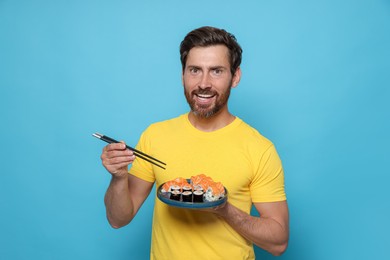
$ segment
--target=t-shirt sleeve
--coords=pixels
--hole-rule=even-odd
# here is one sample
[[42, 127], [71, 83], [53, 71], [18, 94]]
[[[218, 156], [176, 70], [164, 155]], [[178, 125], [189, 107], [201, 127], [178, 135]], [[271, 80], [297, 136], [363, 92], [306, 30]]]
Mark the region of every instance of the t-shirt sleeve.
[[277, 152], [273, 144], [263, 153], [260, 157], [259, 155], [260, 159], [256, 165], [254, 170], [255, 174], [250, 186], [251, 197], [253, 202], [269, 202], [282, 201], [286, 200], [285, 188], [284, 183], [284, 173], [281, 161]]
[[[132, 164], [130, 168], [129, 173], [139, 178], [149, 182], [153, 182], [155, 181], [155, 177], [153, 171], [151, 163], [148, 162], [137, 157], [136, 157], [135, 161]], [[136, 149], [144, 153], [149, 154], [150, 154], [150, 144], [148, 138], [148, 134], [147, 130], [143, 132], [136, 147]]]

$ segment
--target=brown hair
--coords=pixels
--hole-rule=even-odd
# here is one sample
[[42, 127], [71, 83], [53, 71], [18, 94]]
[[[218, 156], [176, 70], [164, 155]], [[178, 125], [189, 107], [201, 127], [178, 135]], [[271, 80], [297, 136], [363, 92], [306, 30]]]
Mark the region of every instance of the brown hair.
[[242, 50], [236, 39], [234, 35], [222, 29], [217, 28], [213, 27], [205, 26], [194, 30], [188, 33], [183, 40], [180, 45], [180, 56], [183, 72], [186, 65], [187, 58], [190, 50], [194, 47], [205, 47], [217, 45], [224, 45], [229, 49], [230, 69], [233, 76], [239, 66], [240, 66], [242, 57]]

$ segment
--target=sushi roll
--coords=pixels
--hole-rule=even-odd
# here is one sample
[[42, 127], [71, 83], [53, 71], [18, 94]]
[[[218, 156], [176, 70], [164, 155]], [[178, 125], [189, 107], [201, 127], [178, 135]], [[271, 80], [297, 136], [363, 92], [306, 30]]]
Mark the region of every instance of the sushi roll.
[[203, 190], [195, 190], [193, 193], [193, 202], [199, 203], [203, 202], [203, 196], [204, 194]]
[[182, 198], [183, 202], [192, 202], [192, 192], [190, 191], [184, 191], [182, 194]]
[[192, 175], [190, 179], [186, 179], [179, 177], [164, 183], [161, 189], [161, 193], [165, 194], [164, 196], [173, 200], [179, 201], [199, 203], [206, 202], [211, 202], [216, 201], [222, 199], [226, 196], [224, 187], [221, 182], [216, 182], [210, 177], [204, 174], [200, 174], [193, 177]]
[[194, 191], [203, 191], [204, 190], [202, 186], [201, 185], [198, 185], [194, 186], [193, 190], [194, 188]]
[[225, 192], [224, 187], [219, 181], [218, 183], [214, 183], [211, 185], [209, 187], [206, 191], [205, 194], [205, 200], [209, 202], [214, 201], [216, 201], [224, 197], [225, 196]]
[[172, 193], [173, 191], [177, 191], [181, 192], [181, 189], [179, 185], [175, 185], [171, 186]]
[[181, 192], [178, 190], [174, 190], [171, 192], [170, 199], [178, 201], [180, 201], [181, 197]]
[[187, 184], [189, 185], [184, 185], [182, 188], [183, 192], [188, 191], [192, 192], [192, 188], [191, 185]]

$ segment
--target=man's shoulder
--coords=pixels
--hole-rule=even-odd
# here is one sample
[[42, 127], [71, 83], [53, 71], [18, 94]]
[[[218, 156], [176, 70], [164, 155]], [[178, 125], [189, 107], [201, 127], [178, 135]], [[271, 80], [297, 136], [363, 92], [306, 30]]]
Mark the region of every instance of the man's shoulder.
[[186, 114], [182, 114], [182, 115], [164, 120], [155, 122], [149, 125], [145, 131], [148, 132], [152, 132], [156, 131], [160, 132], [166, 130], [166, 131], [170, 131], [173, 129], [175, 129], [185, 122], [185, 118]]
[[242, 131], [242, 132], [241, 136], [245, 137], [245, 139], [249, 140], [249, 142], [258, 144], [261, 143], [262, 145], [269, 146], [273, 145], [272, 141], [270, 140], [265, 136], [255, 127], [249, 124], [243, 120], [239, 118], [240, 122], [241, 120], [240, 127], [240, 131]]
[[180, 123], [184, 121], [185, 117], [186, 114], [181, 114], [181, 115], [171, 118], [155, 122], [150, 125], [151, 126], [156, 127], [160, 127], [162, 126], [175, 124]]

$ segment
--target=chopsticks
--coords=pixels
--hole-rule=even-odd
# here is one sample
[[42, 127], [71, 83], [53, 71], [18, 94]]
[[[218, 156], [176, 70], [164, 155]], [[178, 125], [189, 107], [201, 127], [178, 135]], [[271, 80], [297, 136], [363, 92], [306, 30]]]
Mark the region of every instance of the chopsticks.
[[[166, 163], [163, 162], [155, 158], [127, 145], [126, 144], [126, 148], [134, 152], [134, 154], [138, 157], [155, 165], [165, 170]], [[99, 139], [108, 143], [118, 143], [120, 142], [107, 136], [103, 135], [99, 133], [94, 133], [93, 136]]]

